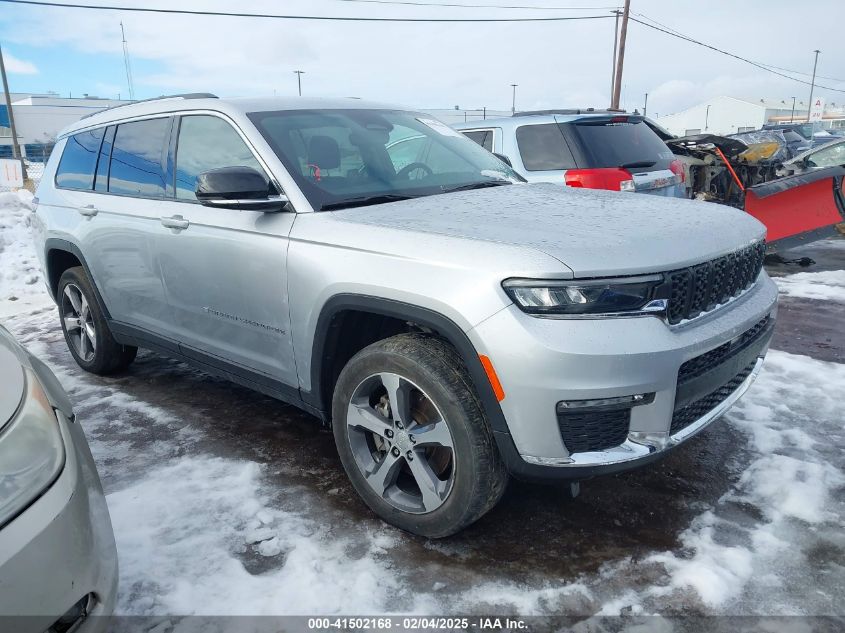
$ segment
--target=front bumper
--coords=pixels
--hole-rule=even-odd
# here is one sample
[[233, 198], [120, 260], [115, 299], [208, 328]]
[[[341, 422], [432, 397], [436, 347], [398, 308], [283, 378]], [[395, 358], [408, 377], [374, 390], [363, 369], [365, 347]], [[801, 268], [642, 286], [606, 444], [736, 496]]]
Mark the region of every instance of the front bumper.
[[96, 468], [81, 427], [57, 412], [66, 452], [65, 468], [50, 488], [0, 531], [0, 630], [12, 630], [22, 633], [41, 633], [78, 604], [84, 604], [89, 617], [78, 619], [76, 633], [96, 633], [105, 629], [109, 618], [91, 617], [110, 615], [114, 609], [118, 576], [116, 547], [106, 503]]
[[[559, 319], [531, 317], [512, 305], [478, 325], [468, 333], [478, 352], [490, 357], [506, 395], [500, 404], [507, 428], [494, 429], [500, 450], [512, 474], [532, 479], [577, 479], [626, 470], [662, 457], [666, 452], [699, 432], [721, 416], [750, 386], [760, 370], [776, 314], [777, 288], [764, 272], [751, 289], [728, 305], [674, 328], [655, 316], [595, 319]], [[738, 339], [768, 316], [768, 327], [737, 360], [746, 363], [723, 381], [733, 380], [725, 397], [714, 399], [714, 406], [695, 414], [695, 418], [676, 428], [679, 402], [688, 395], [689, 385], [679, 385], [679, 371], [685, 363]], [[567, 448], [565, 421], [558, 418], [558, 402], [621, 398], [635, 394], [648, 394], [645, 404], [630, 407], [619, 441], [596, 450]], [[727, 363], [713, 378], [717, 380], [732, 368]]]

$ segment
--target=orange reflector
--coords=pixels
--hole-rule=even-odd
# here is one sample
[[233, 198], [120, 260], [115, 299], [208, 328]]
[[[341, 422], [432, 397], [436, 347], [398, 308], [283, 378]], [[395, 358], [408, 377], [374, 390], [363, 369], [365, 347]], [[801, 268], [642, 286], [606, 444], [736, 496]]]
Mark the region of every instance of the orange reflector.
[[479, 355], [479, 358], [485, 371], [491, 386], [498, 401], [502, 401], [505, 397], [504, 391], [489, 357], [483, 355]]

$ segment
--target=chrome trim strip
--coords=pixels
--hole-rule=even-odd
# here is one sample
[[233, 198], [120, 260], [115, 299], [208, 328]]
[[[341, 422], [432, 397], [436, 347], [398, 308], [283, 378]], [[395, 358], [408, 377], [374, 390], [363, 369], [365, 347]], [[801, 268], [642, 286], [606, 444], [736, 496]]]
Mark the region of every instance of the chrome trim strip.
[[762, 369], [764, 358], [759, 356], [751, 373], [746, 379], [727, 399], [703, 416], [674, 435], [670, 436], [660, 433], [646, 434], [632, 431], [623, 444], [602, 451], [575, 453], [568, 457], [538, 457], [527, 455], [521, 455], [522, 459], [531, 464], [552, 467], [570, 467], [603, 466], [636, 461], [658, 452], [662, 452], [683, 442], [694, 436], [727, 412], [750, 387]]

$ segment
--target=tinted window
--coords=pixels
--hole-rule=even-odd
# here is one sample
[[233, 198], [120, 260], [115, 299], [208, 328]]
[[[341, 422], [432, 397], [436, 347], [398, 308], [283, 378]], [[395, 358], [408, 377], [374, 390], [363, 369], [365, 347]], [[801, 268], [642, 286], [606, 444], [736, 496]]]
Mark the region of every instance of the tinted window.
[[108, 181], [109, 165], [112, 147], [116, 126], [108, 126], [100, 151], [100, 156], [97, 165], [95, 184], [95, 191], [108, 191]]
[[165, 156], [169, 138], [170, 118], [159, 118], [122, 124], [117, 127], [110, 166], [109, 183], [109, 192], [128, 195], [136, 195], [148, 197], [165, 197]]
[[487, 150], [491, 152], [493, 151], [493, 130], [476, 130], [470, 131], [463, 132], [463, 134]]
[[582, 167], [593, 168], [603, 168], [628, 166], [644, 169], [667, 169], [673, 157], [672, 153], [661, 139], [643, 122], [630, 123], [626, 122], [611, 123], [607, 122], [597, 123], [579, 122], [572, 125], [570, 129], [578, 140], [586, 159], [586, 164]]
[[57, 170], [56, 179], [57, 186], [63, 188], [92, 190], [97, 158], [104, 132], [104, 128], [74, 134], [68, 138]]
[[559, 170], [574, 168], [575, 164], [572, 154], [559, 126], [553, 122], [548, 124], [528, 125], [519, 127], [516, 132], [516, 139], [525, 169], [530, 171]]
[[180, 126], [176, 160], [176, 198], [196, 201], [195, 190], [197, 176], [206, 171], [224, 167], [243, 166], [250, 167], [265, 175], [265, 172], [243, 140], [229, 123], [217, 117], [204, 115], [182, 117]]

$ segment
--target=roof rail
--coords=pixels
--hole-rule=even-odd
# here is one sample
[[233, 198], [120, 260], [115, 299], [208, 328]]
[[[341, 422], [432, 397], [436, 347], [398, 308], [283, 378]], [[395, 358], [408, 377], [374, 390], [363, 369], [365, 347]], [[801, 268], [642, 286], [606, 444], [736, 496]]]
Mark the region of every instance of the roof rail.
[[554, 109], [530, 111], [519, 111], [512, 114], [513, 117], [521, 116], [544, 115], [569, 115], [592, 114], [624, 113], [625, 110], [587, 108], [574, 108], [572, 109]]
[[127, 103], [123, 103], [106, 108], [84, 115], [81, 119], [89, 118], [98, 114], [118, 108], [136, 104], [154, 101], [179, 98], [184, 99], [218, 98], [217, 95], [210, 93], [184, 93], [182, 94], [166, 95], [140, 100], [131, 101]]

